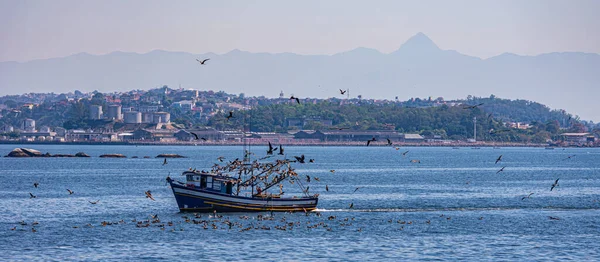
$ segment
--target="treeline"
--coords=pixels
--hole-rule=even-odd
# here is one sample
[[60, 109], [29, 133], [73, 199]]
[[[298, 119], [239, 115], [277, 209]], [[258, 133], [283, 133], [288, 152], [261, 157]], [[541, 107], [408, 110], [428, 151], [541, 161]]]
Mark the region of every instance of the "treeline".
[[[380, 104], [344, 104], [325, 101], [314, 104], [299, 104], [295, 103], [258, 106], [250, 110], [242, 112], [234, 112], [234, 117], [227, 119], [228, 111], [215, 115], [207, 124], [220, 130], [245, 128], [255, 132], [286, 132], [297, 128], [288, 124], [287, 120], [294, 119], [306, 120], [303, 129], [324, 130], [341, 128], [352, 130], [380, 130], [391, 129], [406, 133], [417, 133], [430, 137], [435, 135], [448, 139], [462, 139], [473, 138], [475, 126], [474, 119], [476, 118], [477, 139], [491, 141], [544, 142], [548, 139], [556, 139], [558, 134], [565, 132], [584, 132], [588, 129], [576, 119], [570, 116], [563, 111], [553, 111], [541, 104], [522, 100], [514, 101], [492, 97], [490, 98], [470, 98], [461, 105], [449, 106], [444, 104], [436, 106], [420, 107], [411, 107], [411, 103], [398, 103], [392, 102]], [[528, 129], [508, 128], [507, 122], [522, 122], [533, 125]], [[332, 127], [325, 125], [321, 120], [331, 120]], [[464, 108], [470, 105], [475, 105], [484, 103], [476, 108]], [[562, 122], [568, 124], [563, 127]]]

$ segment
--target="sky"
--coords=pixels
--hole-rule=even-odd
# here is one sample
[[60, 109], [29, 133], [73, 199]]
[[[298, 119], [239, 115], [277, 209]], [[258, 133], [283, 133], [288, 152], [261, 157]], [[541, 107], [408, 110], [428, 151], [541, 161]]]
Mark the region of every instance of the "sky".
[[319, 1], [171, 1], [139, 0], [119, 1], [58, 0], [52, 1], [0, 0], [0, 61], [26, 61], [66, 56], [78, 53], [104, 54], [116, 51], [144, 53], [154, 50], [183, 51], [197, 54], [210, 52], [225, 53], [235, 49], [253, 52], [312, 54], [333, 54], [361, 47], [373, 48], [385, 53], [394, 51], [409, 38], [419, 32], [425, 33], [442, 49], [456, 50], [461, 53], [486, 59], [506, 52], [524, 55], [533, 55], [552, 52], [574, 51], [600, 53], [600, 1], [587, 0], [558, 1], [554, 0], [538, 1], [505, 0], [501, 1], [474, 0], [438, 1], [425, 0], [419, 1], [347, 1], [341, 0]]

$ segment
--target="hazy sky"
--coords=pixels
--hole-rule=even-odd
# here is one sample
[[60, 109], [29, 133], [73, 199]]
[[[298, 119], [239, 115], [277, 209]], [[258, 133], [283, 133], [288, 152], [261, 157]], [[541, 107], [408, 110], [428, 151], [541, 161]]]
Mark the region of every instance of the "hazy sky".
[[506, 52], [528, 55], [559, 51], [578, 51], [600, 53], [600, 1], [508, 1], [345, 1], [147, 1], [59, 1], [19, 1], [0, 0], [0, 61], [18, 61], [65, 56], [81, 52], [102, 55], [116, 50], [143, 53], [157, 49], [198, 53], [212, 52], [223, 53], [236, 49], [254, 52], [290, 52], [302, 54], [332, 54], [360, 47], [373, 48], [385, 53], [395, 50], [411, 36], [419, 32], [426, 33], [441, 49], [453, 49], [465, 54], [486, 58]]

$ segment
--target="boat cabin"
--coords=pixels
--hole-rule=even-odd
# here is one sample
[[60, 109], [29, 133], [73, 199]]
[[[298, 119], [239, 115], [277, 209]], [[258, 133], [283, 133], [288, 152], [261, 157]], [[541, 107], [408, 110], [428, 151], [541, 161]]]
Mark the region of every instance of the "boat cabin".
[[233, 184], [231, 178], [223, 176], [220, 176], [208, 173], [203, 173], [191, 171], [187, 171], [182, 174], [186, 176], [186, 187], [220, 193], [231, 195], [233, 191]]

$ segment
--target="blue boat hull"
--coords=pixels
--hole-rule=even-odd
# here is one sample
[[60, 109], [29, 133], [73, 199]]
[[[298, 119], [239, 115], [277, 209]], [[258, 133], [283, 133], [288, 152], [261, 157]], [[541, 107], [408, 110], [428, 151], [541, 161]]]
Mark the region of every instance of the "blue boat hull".
[[171, 182], [170, 184], [179, 208], [181, 212], [252, 212], [275, 211], [283, 212], [294, 211], [311, 211], [317, 208], [318, 201], [318, 197], [288, 198], [264, 197], [250, 197], [238, 196], [203, 190], [188, 187]]

